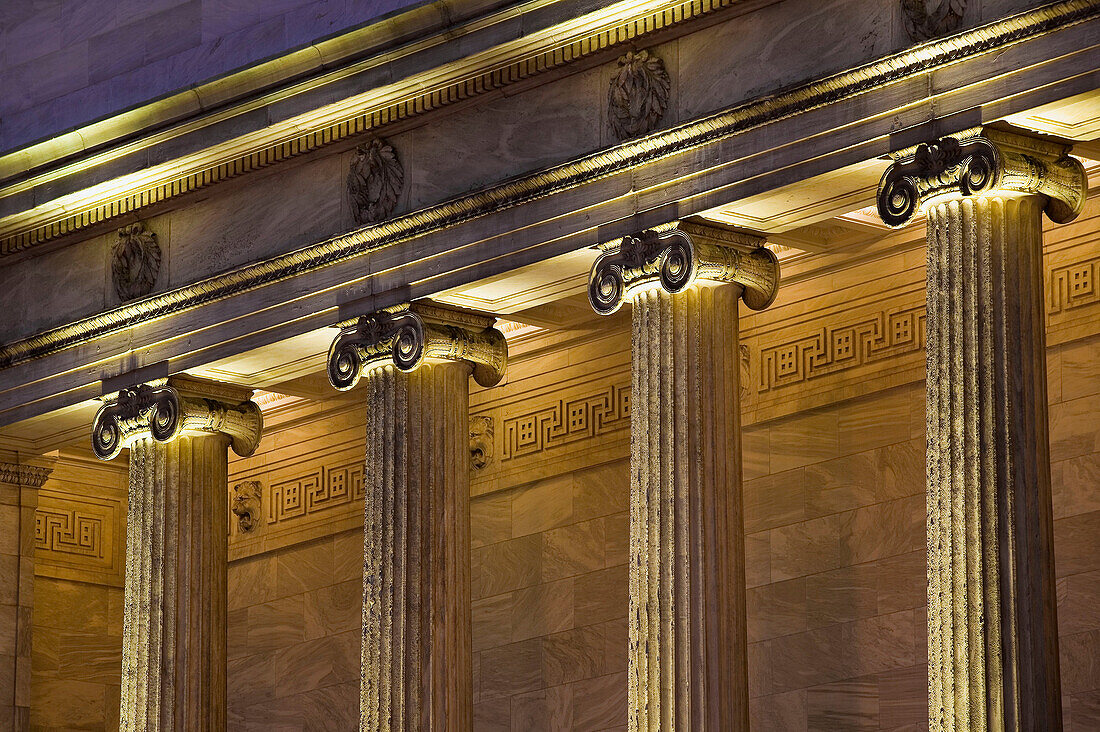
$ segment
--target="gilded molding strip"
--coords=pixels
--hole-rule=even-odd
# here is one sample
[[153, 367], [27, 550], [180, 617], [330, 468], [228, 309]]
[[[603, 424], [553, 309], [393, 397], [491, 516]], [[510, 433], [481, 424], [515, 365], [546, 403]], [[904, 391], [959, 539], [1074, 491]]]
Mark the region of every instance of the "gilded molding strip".
[[606, 50], [713, 13], [736, 4], [736, 0], [686, 0], [624, 22], [617, 23], [568, 41], [564, 45], [531, 55], [509, 64], [482, 71], [373, 108], [367, 111], [263, 148], [249, 151], [205, 168], [111, 201], [95, 204], [73, 214], [0, 238], [0, 258], [20, 252], [44, 242], [106, 220], [297, 156], [329, 144], [498, 89]]
[[0, 368], [41, 357], [148, 320], [193, 308], [320, 268], [511, 207], [589, 183], [637, 165], [682, 152], [808, 110], [817, 108], [895, 81], [1009, 44], [1100, 16], [1100, 3], [1095, 0], [1067, 0], [916, 48], [792, 90], [784, 94], [761, 98], [698, 120], [432, 206], [377, 225], [366, 227], [265, 261], [249, 265], [8, 344], [0, 348]]

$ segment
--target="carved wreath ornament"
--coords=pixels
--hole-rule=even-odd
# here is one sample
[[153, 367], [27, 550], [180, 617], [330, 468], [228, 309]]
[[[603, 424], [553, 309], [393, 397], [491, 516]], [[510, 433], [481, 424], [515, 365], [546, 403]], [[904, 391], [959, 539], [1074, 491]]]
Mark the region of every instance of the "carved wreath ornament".
[[112, 273], [116, 292], [120, 300], [125, 302], [148, 294], [154, 287], [159, 271], [162, 254], [154, 233], [147, 230], [141, 222], [119, 228], [117, 241], [114, 246], [112, 260]]
[[381, 139], [375, 138], [369, 142], [358, 146], [347, 179], [347, 191], [354, 219], [359, 225], [377, 223], [388, 218], [395, 208], [404, 182], [404, 170], [392, 146]]
[[920, 42], [953, 32], [960, 24], [966, 8], [967, 0], [900, 0], [906, 31], [912, 40]]
[[646, 50], [627, 53], [619, 59], [619, 69], [610, 82], [608, 115], [609, 125], [616, 136], [621, 140], [647, 134], [658, 126], [668, 105], [670, 92], [670, 78], [661, 59]]

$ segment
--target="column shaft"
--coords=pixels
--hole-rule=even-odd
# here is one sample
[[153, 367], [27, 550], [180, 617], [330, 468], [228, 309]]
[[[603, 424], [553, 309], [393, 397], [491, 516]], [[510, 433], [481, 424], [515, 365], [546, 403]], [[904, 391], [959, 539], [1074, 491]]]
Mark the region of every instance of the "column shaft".
[[1040, 195], [999, 194], [946, 200], [928, 207], [928, 366], [927, 370], [928, 588], [930, 727], [934, 730], [1059, 730], [1061, 720], [1046, 387], [1041, 218], [1046, 198]]
[[132, 443], [130, 451], [126, 578], [124, 599], [123, 660], [120, 725], [123, 730], [225, 730], [226, 701], [227, 452], [231, 439], [222, 433], [199, 436], [184, 435], [164, 444], [146, 436]]
[[468, 413], [470, 364], [463, 362], [425, 363], [411, 373], [401, 373], [391, 364], [371, 369], [365, 374], [368, 404], [365, 476], [365, 547], [361, 705], [361, 730], [466, 730], [472, 727], [472, 651], [470, 622], [469, 455]]
[[30, 466], [18, 463], [0, 462], [0, 525], [5, 529], [0, 538], [0, 590], [0, 729], [29, 730], [35, 531], [35, 514], [38, 503], [38, 490], [50, 472], [48, 468]]
[[673, 296], [658, 288], [645, 288], [633, 297], [633, 356], [630, 527], [629, 686], [629, 726], [631, 730], [707, 729], [729, 731], [748, 730], [743, 518], [742, 514], [737, 301], [743, 289], [738, 284], [695, 286]]

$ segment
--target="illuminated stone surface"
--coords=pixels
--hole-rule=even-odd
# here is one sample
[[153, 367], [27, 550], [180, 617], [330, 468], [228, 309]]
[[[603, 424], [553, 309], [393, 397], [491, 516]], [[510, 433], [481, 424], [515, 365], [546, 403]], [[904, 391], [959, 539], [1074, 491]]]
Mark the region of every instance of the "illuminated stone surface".
[[[176, 377], [150, 390], [139, 387], [106, 404], [97, 416], [93, 438], [94, 447], [111, 446], [102, 454], [105, 460], [129, 446], [129, 490], [123, 632], [120, 730], [221, 730], [226, 728], [227, 514], [226, 510], [228, 449], [232, 443], [239, 454], [249, 455], [258, 442], [263, 423], [255, 404], [247, 400], [250, 390]], [[123, 440], [111, 442], [110, 435], [121, 435]]]
[[940, 140], [899, 161], [884, 176], [879, 199], [884, 221], [901, 224], [914, 215], [920, 198], [926, 198], [928, 262], [927, 474], [929, 725], [935, 729], [1062, 729], [1047, 393], [1042, 251], [1042, 213], [1064, 224], [1080, 214], [1087, 181], [1080, 163], [1066, 157], [1066, 147], [994, 131]]

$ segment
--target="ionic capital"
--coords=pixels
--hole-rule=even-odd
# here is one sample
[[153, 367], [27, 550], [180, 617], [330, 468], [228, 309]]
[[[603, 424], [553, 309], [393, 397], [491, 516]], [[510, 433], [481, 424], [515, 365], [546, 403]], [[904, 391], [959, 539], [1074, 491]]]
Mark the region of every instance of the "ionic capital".
[[998, 192], [1007, 193], [1040, 194], [1048, 197], [1044, 211], [1055, 223], [1068, 223], [1082, 211], [1087, 191], [1087, 177], [1081, 162], [1069, 156], [1070, 146], [1053, 141], [990, 128], [976, 128], [896, 153], [880, 182], [877, 197], [878, 212], [884, 223], [895, 228], [907, 225], [922, 206], [941, 196], [973, 196]]
[[636, 236], [624, 237], [619, 244], [606, 249], [592, 267], [588, 289], [590, 303], [598, 314], [609, 315], [617, 311], [625, 300], [635, 292], [657, 286], [672, 294], [684, 291], [697, 280], [739, 284], [742, 288], [742, 299], [751, 309], [762, 310], [772, 303], [778, 291], [779, 267], [775, 254], [763, 246], [763, 239], [730, 230], [682, 221], [674, 227], [661, 230], [647, 230]]
[[248, 399], [251, 390], [183, 376], [175, 376], [124, 389], [104, 399], [105, 403], [98, 411], [93, 422], [92, 445], [96, 456], [103, 460], [110, 460], [136, 440], [150, 437], [158, 442], [167, 443], [184, 433], [201, 434], [221, 433], [229, 437], [234, 451], [242, 457], [251, 455], [258, 445], [263, 427], [262, 413], [257, 405]]
[[494, 319], [465, 311], [417, 302], [388, 308], [360, 317], [355, 324], [343, 329], [330, 346], [328, 360], [328, 376], [332, 386], [341, 392], [353, 388], [363, 374], [372, 369], [391, 364], [401, 371], [407, 373], [414, 371], [427, 360], [467, 362], [472, 366], [474, 379], [482, 386], [493, 386], [503, 378], [507, 360], [507, 343], [502, 333], [491, 326]]

